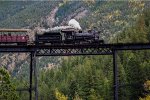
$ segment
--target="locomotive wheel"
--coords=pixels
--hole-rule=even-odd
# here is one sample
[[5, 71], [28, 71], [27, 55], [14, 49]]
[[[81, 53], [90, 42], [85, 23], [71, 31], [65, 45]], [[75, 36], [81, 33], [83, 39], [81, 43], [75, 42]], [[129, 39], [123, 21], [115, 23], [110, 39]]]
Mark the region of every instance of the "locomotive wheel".
[[80, 41], [75, 41], [74, 44], [80, 44]]
[[99, 40], [100, 44], [104, 44], [105, 43], [104, 40]]

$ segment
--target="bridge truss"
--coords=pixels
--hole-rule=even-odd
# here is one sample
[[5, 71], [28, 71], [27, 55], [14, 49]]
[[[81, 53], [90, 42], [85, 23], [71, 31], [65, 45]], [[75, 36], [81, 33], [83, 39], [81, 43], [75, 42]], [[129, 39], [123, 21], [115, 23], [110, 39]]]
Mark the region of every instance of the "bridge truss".
[[[0, 45], [0, 53], [7, 53], [12, 52], [16, 53], [20, 52], [25, 53], [30, 53], [30, 80], [29, 82], [30, 84], [28, 89], [21, 89], [24, 91], [29, 91], [30, 97], [29, 95], [29, 100], [33, 99], [32, 98], [32, 91], [35, 91], [35, 100], [38, 100], [38, 91], [37, 74], [36, 61], [36, 57], [39, 56], [67, 56], [84, 55], [112, 55], [113, 57], [113, 75], [114, 81], [113, 85], [114, 89], [114, 100], [118, 100], [118, 87], [119, 89], [118, 74], [117, 57], [117, 53], [118, 51], [127, 50], [141, 50], [150, 49], [150, 43], [140, 43], [134, 44], [129, 43], [125, 44], [102, 44], [96, 45], [98, 44], [92, 45], [93, 44], [85, 45], [38, 45], [40, 46], [34, 45], [27, 45], [23, 46], [11, 45]], [[34, 87], [32, 81], [34, 75]], [[17, 90], [20, 91], [22, 90]]]

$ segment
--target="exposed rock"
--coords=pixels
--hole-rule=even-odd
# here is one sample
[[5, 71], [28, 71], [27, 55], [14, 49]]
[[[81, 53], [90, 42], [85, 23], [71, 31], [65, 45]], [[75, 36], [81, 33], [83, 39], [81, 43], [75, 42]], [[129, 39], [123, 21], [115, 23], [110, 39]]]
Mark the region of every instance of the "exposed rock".
[[70, 19], [75, 18], [76, 20], [76, 17], [78, 21], [80, 19], [84, 17], [85, 17], [88, 11], [87, 9], [86, 11], [86, 9], [82, 7], [78, 9], [71, 14], [69, 15], [65, 18], [64, 19], [61, 24], [62, 25], [67, 24], [66, 21], [67, 23]]
[[41, 68], [45, 70], [45, 71], [50, 70], [56, 67], [57, 67], [57, 65], [53, 63], [48, 63], [45, 67]]
[[55, 22], [55, 15], [58, 10], [58, 7], [55, 7], [50, 13], [47, 17], [46, 15], [46, 21], [48, 26], [51, 27], [52, 27]]
[[28, 54], [26, 53], [13, 53], [15, 54], [9, 53], [11, 54], [5, 54], [1, 57], [0, 62], [1, 60], [0, 66], [6, 67], [8, 70], [8, 71], [12, 72], [13, 71], [15, 67], [18, 67], [16, 66], [23, 64], [20, 62], [24, 61], [22, 62], [26, 61], [26, 60], [28, 56]]
[[89, 10], [83, 10], [83, 11], [77, 14], [74, 18], [78, 20], [86, 16], [88, 11]]
[[47, 16], [41, 18], [41, 21], [35, 26], [38, 27], [44, 27], [48, 28], [53, 27], [54, 23], [56, 22], [55, 19], [56, 12], [58, 11], [58, 7], [56, 7], [53, 9], [52, 10]]

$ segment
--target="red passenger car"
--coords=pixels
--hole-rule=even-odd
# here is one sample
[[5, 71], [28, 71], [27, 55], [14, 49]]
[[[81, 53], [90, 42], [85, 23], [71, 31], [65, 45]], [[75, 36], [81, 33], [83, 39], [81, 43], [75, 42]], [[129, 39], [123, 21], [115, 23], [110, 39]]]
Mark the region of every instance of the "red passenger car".
[[5, 34], [0, 34], [0, 44], [5, 44], [16, 43], [17, 45], [26, 44], [27, 44], [28, 40], [29, 40], [29, 36], [27, 35], [19, 35]]

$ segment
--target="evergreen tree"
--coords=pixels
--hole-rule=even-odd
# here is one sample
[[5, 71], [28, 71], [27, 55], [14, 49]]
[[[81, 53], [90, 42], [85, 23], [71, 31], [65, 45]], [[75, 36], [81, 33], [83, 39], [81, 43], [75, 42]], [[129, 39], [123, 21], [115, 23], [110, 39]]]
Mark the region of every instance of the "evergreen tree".
[[8, 70], [7, 72], [4, 68], [0, 68], [0, 99], [13, 100], [17, 100], [18, 98], [17, 94], [16, 93], [15, 86], [11, 83], [10, 76], [8, 72]]
[[75, 80], [71, 80], [69, 88], [69, 99], [72, 100], [75, 98], [77, 91], [77, 81]]

